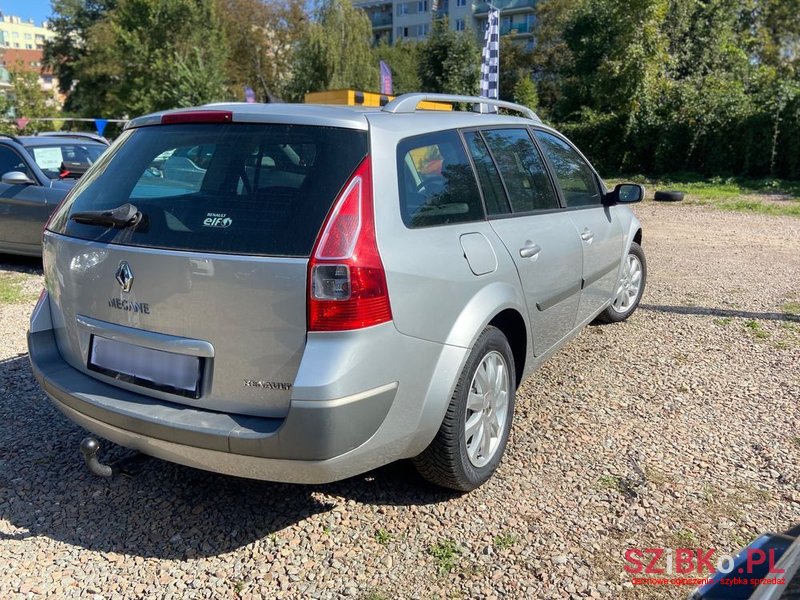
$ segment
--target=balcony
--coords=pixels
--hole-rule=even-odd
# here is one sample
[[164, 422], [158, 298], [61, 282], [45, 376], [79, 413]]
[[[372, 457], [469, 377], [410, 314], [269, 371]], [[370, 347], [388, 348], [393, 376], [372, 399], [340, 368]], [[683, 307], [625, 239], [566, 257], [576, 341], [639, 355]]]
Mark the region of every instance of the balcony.
[[[495, 0], [492, 4], [501, 11], [501, 14], [506, 11], [518, 11], [523, 12], [533, 8], [536, 6], [538, 0]], [[473, 5], [473, 12], [477, 15], [483, 15], [489, 12], [489, 3], [483, 2], [475, 2]]]
[[391, 12], [378, 12], [370, 14], [370, 20], [373, 28], [391, 27], [393, 21]]
[[500, 30], [499, 32], [501, 36], [506, 35], [520, 35], [529, 34], [532, 32], [533, 26], [524, 22], [519, 23], [510, 23], [512, 24], [504, 23], [506, 24], [501, 23]]

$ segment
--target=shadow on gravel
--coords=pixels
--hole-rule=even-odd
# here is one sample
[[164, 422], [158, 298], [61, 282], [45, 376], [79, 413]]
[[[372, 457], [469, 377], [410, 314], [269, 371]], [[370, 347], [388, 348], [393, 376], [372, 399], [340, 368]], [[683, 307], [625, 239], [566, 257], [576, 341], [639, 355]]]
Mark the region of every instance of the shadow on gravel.
[[[445, 501], [457, 495], [425, 485], [407, 463], [394, 464], [343, 482], [314, 486], [269, 483], [214, 474], [152, 459], [137, 477], [117, 476], [108, 481], [89, 474], [78, 449], [85, 432], [62, 416], [48, 401], [31, 374], [27, 354], [0, 361], [0, 542], [42, 536], [90, 550], [148, 557], [179, 559], [195, 556], [212, 556], [229, 552], [349, 501], [370, 505], [421, 505]], [[123, 448], [101, 440], [101, 456], [108, 462], [128, 453]]]
[[6, 271], [41, 275], [43, 271], [41, 258], [27, 257], [23, 256], [9, 255], [0, 253], [0, 269]]
[[713, 308], [690, 306], [675, 306], [661, 305], [639, 304], [639, 310], [689, 315], [742, 318], [751, 319], [771, 320], [793, 322], [800, 322], [800, 315], [788, 313], [764, 312], [755, 312], [717, 308]]

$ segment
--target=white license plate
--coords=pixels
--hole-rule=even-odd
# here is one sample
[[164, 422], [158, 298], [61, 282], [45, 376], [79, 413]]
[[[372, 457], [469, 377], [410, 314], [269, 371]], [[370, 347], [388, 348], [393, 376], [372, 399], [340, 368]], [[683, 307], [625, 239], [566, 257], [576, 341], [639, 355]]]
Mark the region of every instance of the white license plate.
[[91, 339], [88, 368], [115, 378], [147, 387], [195, 398], [200, 397], [201, 358], [148, 348], [93, 335]]

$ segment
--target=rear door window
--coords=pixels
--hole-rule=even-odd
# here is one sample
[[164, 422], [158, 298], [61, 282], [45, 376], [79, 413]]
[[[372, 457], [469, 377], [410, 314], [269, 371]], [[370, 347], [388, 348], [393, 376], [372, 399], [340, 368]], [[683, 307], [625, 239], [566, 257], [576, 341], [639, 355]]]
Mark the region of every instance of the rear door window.
[[498, 171], [479, 132], [475, 131], [465, 132], [464, 137], [473, 160], [483, 194], [487, 214], [491, 216], [511, 213], [511, 209]]
[[550, 210], [559, 208], [558, 200], [545, 167], [544, 162], [526, 129], [498, 129], [482, 131], [483, 137], [504, 182], [514, 213], [525, 213], [540, 210]]
[[567, 206], [572, 207], [596, 206], [602, 204], [602, 198], [595, 174], [585, 160], [565, 141], [549, 133], [536, 130], [535, 135], [545, 154], [552, 164]]
[[[127, 132], [100, 160], [97, 169], [80, 180], [73, 193], [51, 222], [53, 231], [88, 240], [181, 250], [280, 256], [308, 256], [323, 221], [341, 188], [367, 153], [367, 135], [365, 131], [328, 127], [267, 124], [178, 124], [139, 128]], [[75, 212], [109, 210], [127, 202], [135, 205], [145, 216], [136, 228], [106, 229], [101, 226], [77, 223], [68, 217]]]
[[407, 227], [414, 228], [468, 222], [484, 219], [484, 212], [475, 177], [458, 132], [451, 130], [417, 136], [403, 140], [398, 146], [398, 171], [402, 219]]

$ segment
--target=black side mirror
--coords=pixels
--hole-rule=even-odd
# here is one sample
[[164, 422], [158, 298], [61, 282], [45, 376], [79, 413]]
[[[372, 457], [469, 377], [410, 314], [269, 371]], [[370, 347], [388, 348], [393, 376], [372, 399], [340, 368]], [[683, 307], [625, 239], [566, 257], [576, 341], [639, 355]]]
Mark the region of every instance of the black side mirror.
[[645, 189], [643, 185], [630, 183], [623, 183], [616, 186], [614, 190], [606, 194], [604, 198], [604, 204], [609, 205], [620, 203], [626, 204], [639, 202], [643, 200], [645, 195]]

